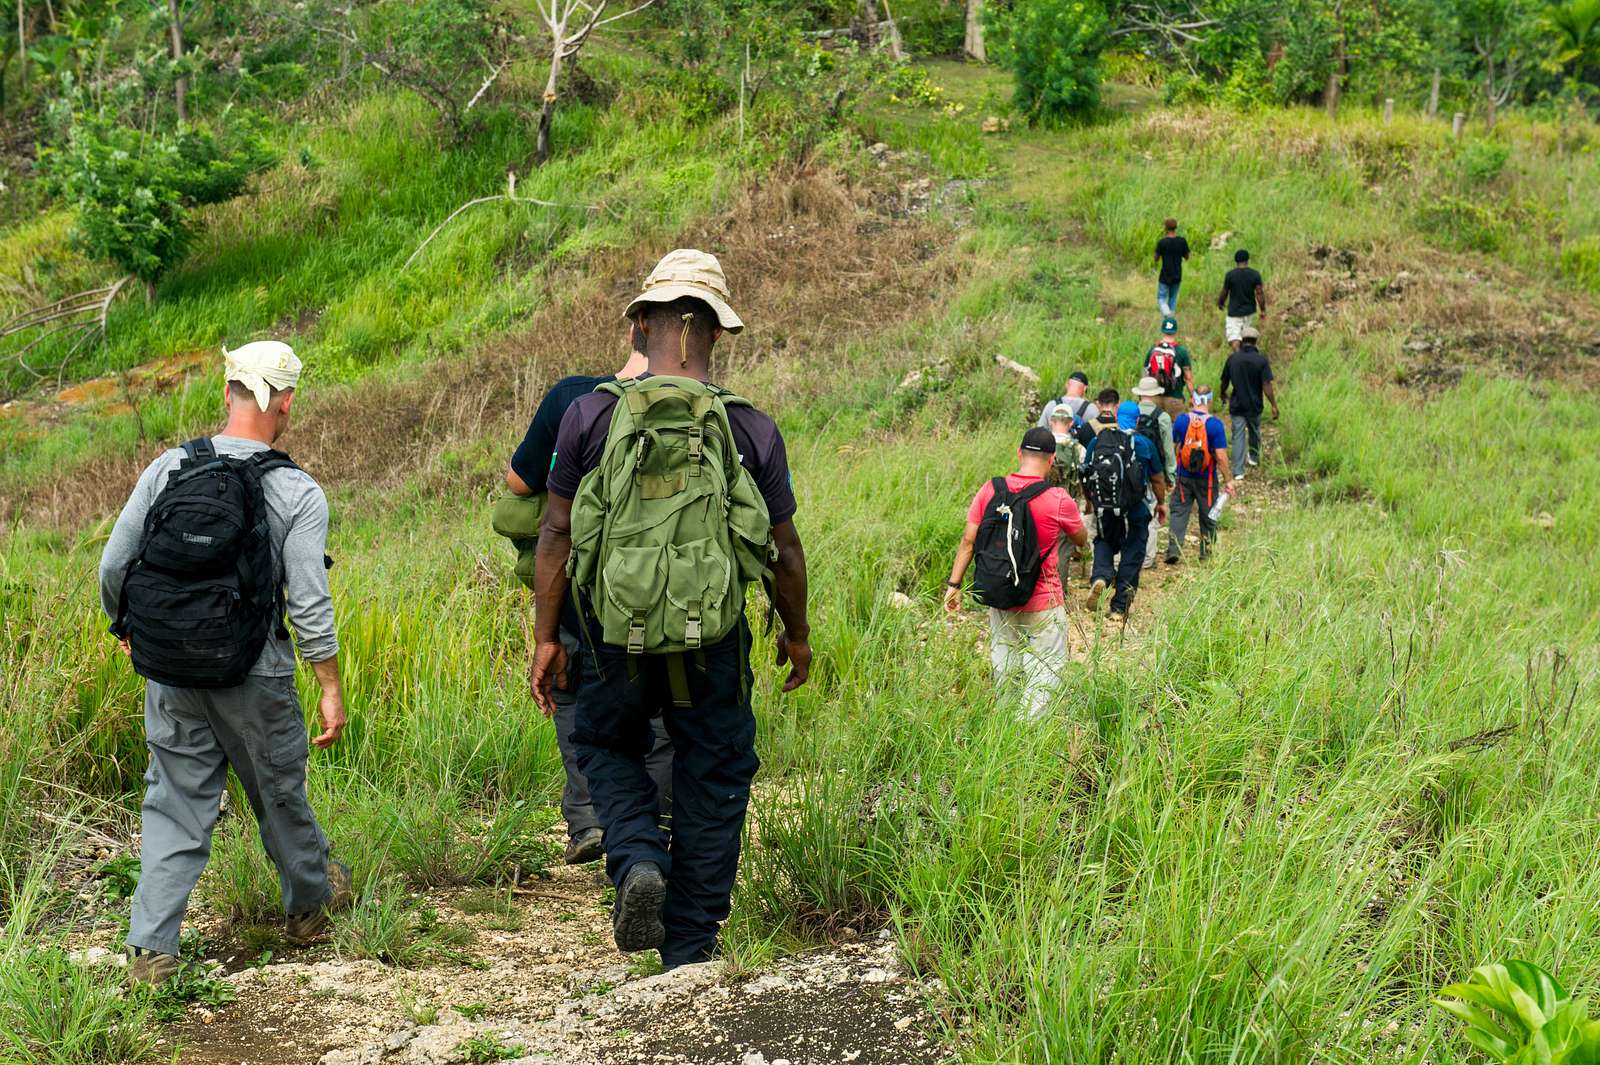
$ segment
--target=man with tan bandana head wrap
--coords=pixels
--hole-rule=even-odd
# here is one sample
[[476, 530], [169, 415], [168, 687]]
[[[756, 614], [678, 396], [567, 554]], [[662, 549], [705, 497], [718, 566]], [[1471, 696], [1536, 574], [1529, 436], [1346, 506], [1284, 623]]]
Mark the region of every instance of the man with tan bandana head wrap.
[[291, 942], [306, 942], [328, 928], [327, 912], [352, 901], [351, 870], [329, 858], [328, 844], [306, 797], [308, 738], [295, 685], [295, 644], [320, 681], [322, 732], [309, 743], [324, 749], [337, 740], [346, 724], [325, 550], [328, 516], [326, 497], [313, 479], [272, 447], [288, 426], [302, 364], [288, 344], [261, 340], [224, 353], [227, 424], [220, 435], [188, 442], [159, 456], [142, 474], [112, 531], [100, 564], [100, 599], [123, 650], [146, 681], [145, 719], [149, 759], [142, 813], [142, 872], [132, 905], [127, 941], [133, 953], [129, 978], [158, 984], [177, 972], [180, 929], [190, 895], [207, 861], [221, 796], [230, 766], [243, 787], [259, 824], [261, 839], [279, 873]]

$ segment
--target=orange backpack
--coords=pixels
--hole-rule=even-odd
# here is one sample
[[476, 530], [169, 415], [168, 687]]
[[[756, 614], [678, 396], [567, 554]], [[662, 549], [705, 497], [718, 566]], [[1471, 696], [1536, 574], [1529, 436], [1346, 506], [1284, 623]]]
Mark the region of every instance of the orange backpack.
[[1194, 477], [1202, 477], [1211, 469], [1212, 457], [1206, 429], [1208, 416], [1191, 413], [1189, 419], [1184, 439], [1178, 451], [1177, 462], [1182, 472]]

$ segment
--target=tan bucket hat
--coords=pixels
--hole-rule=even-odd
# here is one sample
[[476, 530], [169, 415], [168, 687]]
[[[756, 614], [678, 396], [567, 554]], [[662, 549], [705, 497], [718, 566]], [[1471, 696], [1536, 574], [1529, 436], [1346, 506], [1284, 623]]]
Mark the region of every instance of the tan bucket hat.
[[1163, 395], [1164, 391], [1154, 377], [1148, 375], [1143, 377], [1132, 390], [1132, 395], [1144, 397], [1155, 397]]
[[643, 302], [668, 303], [684, 297], [693, 297], [704, 301], [714, 309], [721, 327], [729, 333], [739, 333], [745, 325], [731, 307], [728, 287], [719, 261], [713, 254], [693, 249], [675, 249], [662, 258], [646, 279], [642, 291], [626, 308], [625, 317], [632, 319]]

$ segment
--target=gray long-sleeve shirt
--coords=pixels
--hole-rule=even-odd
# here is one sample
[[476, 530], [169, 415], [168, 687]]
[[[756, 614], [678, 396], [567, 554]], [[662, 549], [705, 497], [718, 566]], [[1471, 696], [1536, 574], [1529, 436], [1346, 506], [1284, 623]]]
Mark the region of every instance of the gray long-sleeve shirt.
[[[300, 470], [280, 469], [269, 471], [261, 481], [268, 511], [269, 534], [285, 595], [287, 614], [303, 659], [315, 663], [334, 657], [339, 650], [325, 562], [328, 510], [324, 492], [309, 475]], [[127, 565], [136, 556], [147, 510], [185, 455], [181, 448], [167, 451], [146, 467], [117, 520], [104, 551], [98, 572], [103, 610], [115, 618]], [[289, 642], [277, 639], [274, 632], [249, 674], [260, 676], [286, 676], [294, 674], [294, 649]], [[218, 454], [245, 458], [268, 447], [263, 442], [228, 436], [211, 437]]]

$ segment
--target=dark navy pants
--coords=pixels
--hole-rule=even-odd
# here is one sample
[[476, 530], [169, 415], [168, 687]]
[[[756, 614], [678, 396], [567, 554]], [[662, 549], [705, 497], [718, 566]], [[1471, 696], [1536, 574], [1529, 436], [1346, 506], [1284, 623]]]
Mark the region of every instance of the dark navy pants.
[[[748, 628], [742, 623], [719, 643], [683, 656], [690, 706], [673, 707], [667, 656], [629, 655], [622, 649], [599, 643], [581, 658], [571, 742], [604, 832], [608, 875], [619, 887], [634, 863], [654, 861], [668, 878], [661, 959], [667, 967], [706, 960], [714, 953], [721, 924], [729, 914], [751, 784], [760, 764], [755, 751], [755, 722], [749, 697]], [[650, 719], [660, 713], [673, 745], [671, 835], [661, 828], [657, 791], [645, 763], [655, 741]]]
[[1127, 612], [1139, 587], [1140, 573], [1146, 552], [1151, 515], [1145, 510], [1141, 516], [1130, 516], [1120, 521], [1106, 514], [1100, 517], [1097, 534], [1093, 542], [1092, 580], [1105, 580], [1115, 590], [1109, 607], [1114, 611]]

